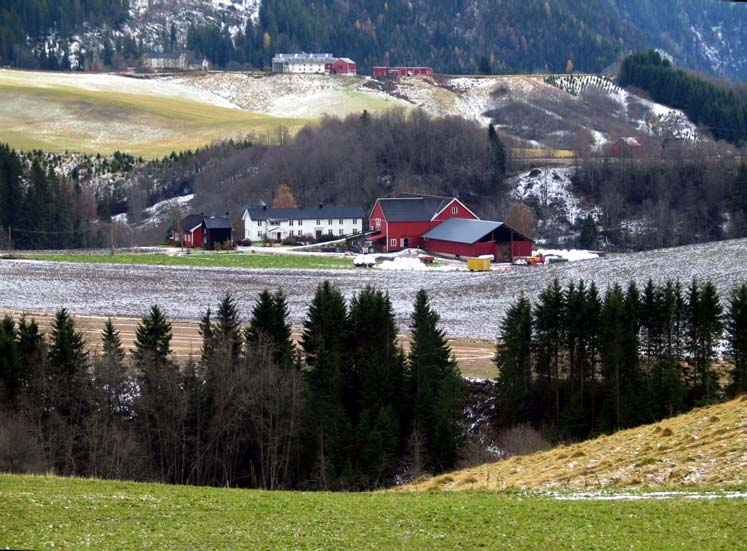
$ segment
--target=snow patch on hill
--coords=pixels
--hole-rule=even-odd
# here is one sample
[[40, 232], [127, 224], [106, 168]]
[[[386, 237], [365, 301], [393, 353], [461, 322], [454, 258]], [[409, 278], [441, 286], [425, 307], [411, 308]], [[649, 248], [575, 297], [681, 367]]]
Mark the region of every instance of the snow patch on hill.
[[555, 207], [567, 221], [572, 224], [577, 219], [595, 210], [584, 208], [580, 200], [573, 192], [572, 178], [575, 172], [575, 168], [537, 168], [519, 175], [513, 194], [515, 199], [530, 203], [535, 203], [545, 207]]

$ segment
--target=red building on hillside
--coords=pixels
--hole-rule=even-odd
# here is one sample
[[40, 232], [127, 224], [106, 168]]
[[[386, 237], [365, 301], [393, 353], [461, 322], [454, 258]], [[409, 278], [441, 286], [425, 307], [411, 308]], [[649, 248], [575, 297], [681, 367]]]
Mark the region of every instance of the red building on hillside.
[[451, 218], [480, 219], [457, 198], [427, 197], [400, 197], [398, 198], [381, 198], [376, 201], [369, 217], [369, 228], [376, 233], [366, 236], [365, 240], [380, 251], [390, 252], [397, 251], [407, 248], [416, 248], [421, 246], [421, 239], [423, 235], [443, 222]]
[[[171, 228], [169, 241], [175, 245], [181, 245], [190, 248], [201, 248], [203, 244], [203, 232], [202, 223], [205, 215], [191, 214], [180, 221], [178, 225]], [[181, 229], [181, 236], [179, 232]]]
[[357, 71], [356, 63], [348, 58], [338, 58], [333, 61], [328, 72], [333, 74], [344, 75], [356, 75]]
[[419, 76], [431, 76], [433, 72], [432, 68], [428, 67], [402, 66], [404, 67], [374, 67], [373, 72], [374, 78], [393, 78]]

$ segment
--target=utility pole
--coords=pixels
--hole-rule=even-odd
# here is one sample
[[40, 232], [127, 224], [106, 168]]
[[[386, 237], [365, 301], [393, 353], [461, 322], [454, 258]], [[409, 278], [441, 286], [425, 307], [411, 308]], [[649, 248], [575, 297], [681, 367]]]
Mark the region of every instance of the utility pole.
[[115, 254], [114, 231], [114, 226], [115, 222], [113, 221], [114, 220], [110, 221], [110, 254], [113, 255]]

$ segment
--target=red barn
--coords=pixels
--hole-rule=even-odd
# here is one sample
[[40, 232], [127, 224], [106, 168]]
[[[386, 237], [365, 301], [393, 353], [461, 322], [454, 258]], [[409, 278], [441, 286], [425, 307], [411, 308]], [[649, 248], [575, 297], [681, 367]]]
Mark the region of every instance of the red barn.
[[[171, 228], [171, 234], [169, 240], [173, 244], [191, 248], [200, 248], [203, 244], [203, 232], [202, 223], [204, 216], [193, 214], [186, 217], [180, 221], [179, 225]], [[181, 237], [178, 230], [181, 229]]]
[[612, 144], [609, 148], [609, 154], [613, 157], [631, 159], [645, 159], [647, 155], [647, 151], [636, 137], [627, 137], [626, 138], [622, 138]]
[[393, 78], [419, 76], [430, 76], [434, 73], [431, 67], [425, 67], [404, 66], [402, 67], [374, 67], [373, 72], [374, 78]]
[[452, 218], [440, 224], [422, 236], [421, 248], [430, 252], [460, 257], [478, 257], [482, 255], [493, 255], [495, 260], [511, 262], [516, 257], [532, 256], [533, 240], [500, 222], [458, 218]]
[[367, 236], [365, 240], [378, 250], [389, 252], [397, 251], [407, 248], [416, 248], [421, 246], [421, 237], [426, 233], [444, 221], [453, 218], [464, 218], [478, 220], [477, 216], [456, 198], [430, 197], [401, 197], [399, 198], [381, 198], [376, 201], [369, 217], [369, 228], [377, 233]]
[[331, 65], [329, 72], [340, 75], [356, 75], [357, 71], [356, 64], [355, 62], [348, 58], [337, 58]]

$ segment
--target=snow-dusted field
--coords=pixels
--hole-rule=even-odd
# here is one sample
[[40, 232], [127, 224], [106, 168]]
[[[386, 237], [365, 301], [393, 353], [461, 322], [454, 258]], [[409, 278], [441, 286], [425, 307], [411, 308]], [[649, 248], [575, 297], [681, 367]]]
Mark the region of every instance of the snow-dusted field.
[[330, 279], [349, 297], [370, 283], [389, 291], [401, 329], [406, 330], [415, 293], [420, 287], [428, 290], [450, 337], [495, 338], [507, 307], [522, 293], [533, 298], [556, 277], [563, 282], [581, 279], [596, 280], [601, 289], [615, 283], [626, 284], [631, 278], [644, 285], [648, 278], [658, 281], [678, 278], [686, 284], [694, 277], [712, 280], [722, 293], [722, 300], [736, 285], [747, 282], [747, 239], [743, 239], [532, 268], [516, 266], [511, 272], [473, 273], [466, 272], [350, 270], [327, 271], [234, 269], [78, 264], [9, 260], [0, 260], [0, 308], [34, 311], [51, 311], [64, 306], [77, 314], [142, 316], [151, 304], [158, 303], [170, 317], [196, 319], [210, 306], [214, 308], [224, 292], [229, 291], [238, 299], [244, 316], [248, 316], [257, 294], [264, 288], [282, 288], [288, 296], [292, 324], [300, 325], [316, 286], [324, 279]]

